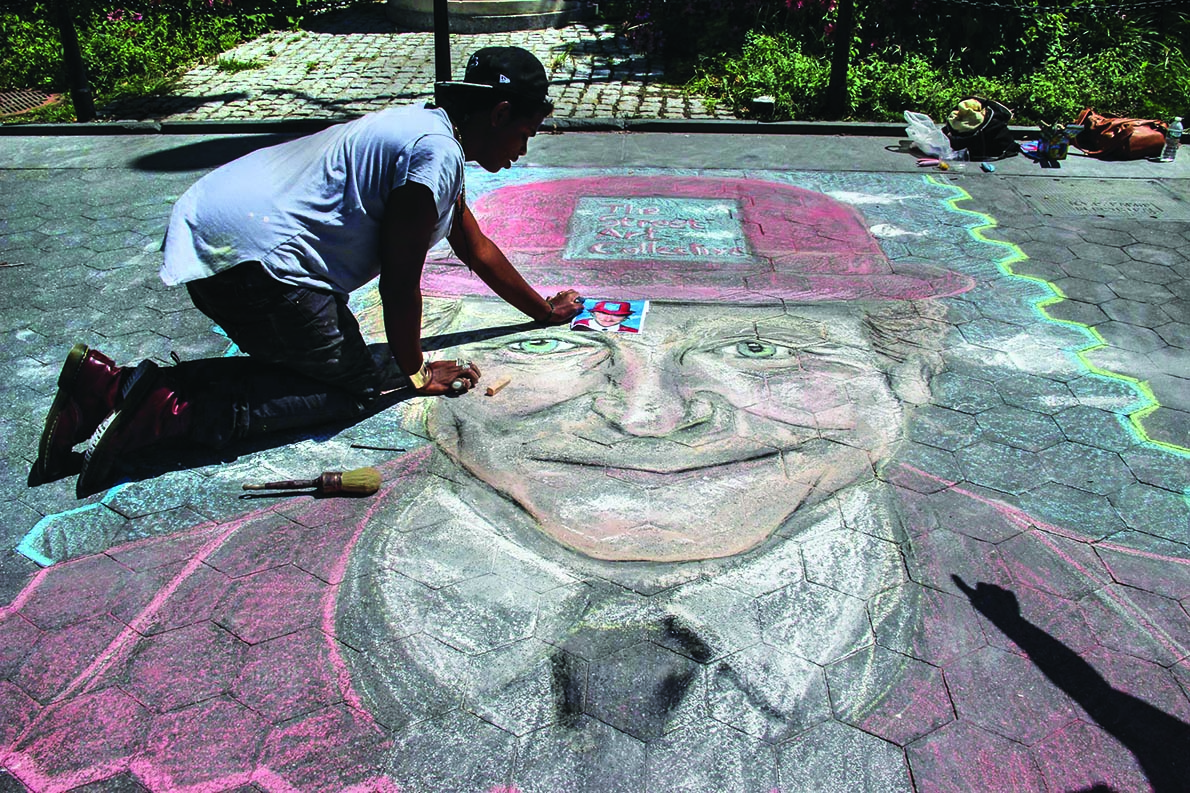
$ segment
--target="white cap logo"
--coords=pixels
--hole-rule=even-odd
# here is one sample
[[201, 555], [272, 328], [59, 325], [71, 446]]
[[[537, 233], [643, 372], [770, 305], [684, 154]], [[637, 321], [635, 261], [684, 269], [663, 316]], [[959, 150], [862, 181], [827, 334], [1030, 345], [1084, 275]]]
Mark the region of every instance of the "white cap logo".
[[503, 84], [507, 83], [511, 83], [511, 80], [506, 76], [500, 73], [499, 78], [499, 82]]

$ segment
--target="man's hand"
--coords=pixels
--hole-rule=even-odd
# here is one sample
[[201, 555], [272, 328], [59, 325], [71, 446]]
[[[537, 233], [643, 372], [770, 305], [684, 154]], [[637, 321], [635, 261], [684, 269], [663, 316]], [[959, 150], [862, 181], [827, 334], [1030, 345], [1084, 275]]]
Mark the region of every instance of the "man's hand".
[[481, 375], [479, 369], [473, 362], [458, 360], [444, 360], [427, 363], [430, 378], [422, 388], [416, 390], [418, 394], [429, 396], [437, 396], [458, 397], [470, 391], [478, 382]]
[[550, 307], [550, 314], [540, 321], [546, 324], [562, 324], [567, 323], [580, 313], [583, 309], [582, 299], [576, 290], [566, 290], [546, 299], [547, 303]]

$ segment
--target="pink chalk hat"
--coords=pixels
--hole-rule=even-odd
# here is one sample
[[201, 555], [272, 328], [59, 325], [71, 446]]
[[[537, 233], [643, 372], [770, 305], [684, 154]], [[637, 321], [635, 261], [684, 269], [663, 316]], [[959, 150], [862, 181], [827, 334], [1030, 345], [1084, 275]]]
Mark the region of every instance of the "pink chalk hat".
[[[766, 304], [782, 301], [907, 300], [947, 297], [968, 291], [975, 283], [968, 276], [920, 262], [890, 262], [856, 210], [821, 193], [765, 180], [690, 176], [624, 176], [550, 180], [497, 188], [479, 197], [471, 207], [481, 227], [532, 285], [543, 290], [573, 288], [584, 294], [611, 294], [623, 300], [651, 299]], [[426, 261], [422, 288], [426, 294], [452, 297], [491, 294], [487, 287], [449, 253]]]

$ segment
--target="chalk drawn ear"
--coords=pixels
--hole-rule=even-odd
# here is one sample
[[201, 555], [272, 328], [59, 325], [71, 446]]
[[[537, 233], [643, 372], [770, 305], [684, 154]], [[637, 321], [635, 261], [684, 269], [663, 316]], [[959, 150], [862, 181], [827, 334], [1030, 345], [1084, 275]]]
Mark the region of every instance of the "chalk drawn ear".
[[895, 364], [888, 374], [889, 381], [895, 395], [906, 405], [917, 406], [929, 404], [931, 400], [929, 382], [931, 375], [931, 368], [925, 360], [918, 356], [914, 356], [905, 361]]

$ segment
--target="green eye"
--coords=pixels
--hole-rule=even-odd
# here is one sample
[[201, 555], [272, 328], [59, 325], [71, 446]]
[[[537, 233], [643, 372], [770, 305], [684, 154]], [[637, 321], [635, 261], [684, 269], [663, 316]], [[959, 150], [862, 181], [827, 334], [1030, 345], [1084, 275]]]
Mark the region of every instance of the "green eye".
[[531, 339], [523, 340], [510, 344], [509, 348], [517, 352], [525, 353], [533, 355], [544, 355], [573, 349], [576, 345], [551, 338], [543, 338], [541, 339]]
[[749, 340], [737, 343], [735, 348], [737, 353], [740, 357], [751, 359], [765, 359], [772, 358], [777, 354], [777, 349], [774, 345], [758, 340]]

